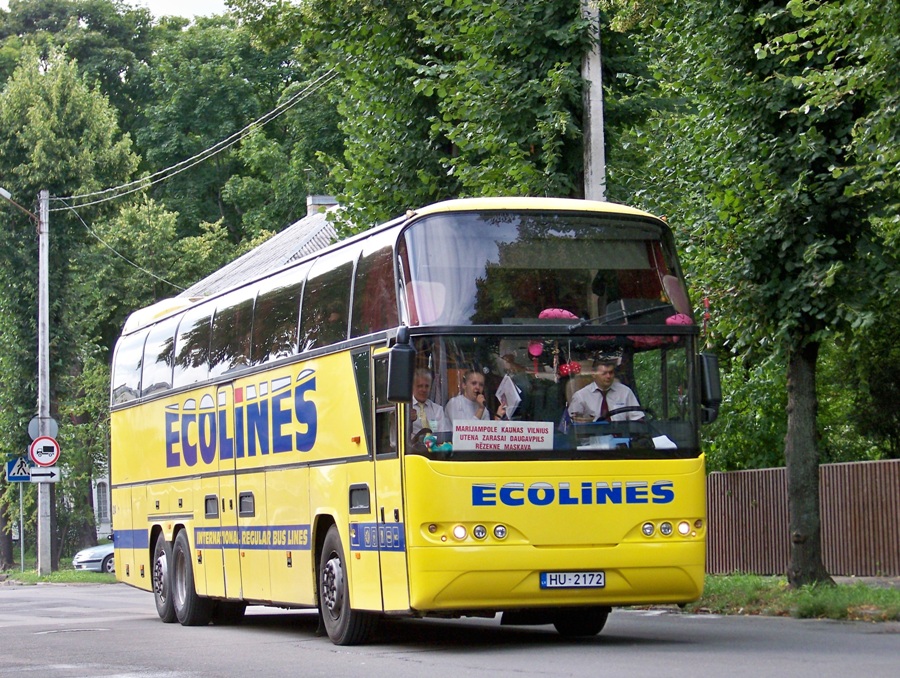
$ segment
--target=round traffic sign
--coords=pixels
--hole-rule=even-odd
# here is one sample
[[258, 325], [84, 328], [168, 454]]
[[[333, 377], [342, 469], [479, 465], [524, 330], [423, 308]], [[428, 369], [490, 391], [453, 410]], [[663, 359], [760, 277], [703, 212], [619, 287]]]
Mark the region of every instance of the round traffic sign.
[[58, 461], [60, 454], [60, 448], [59, 444], [55, 438], [48, 436], [39, 436], [33, 441], [29, 447], [29, 455], [32, 461], [37, 465], [43, 467], [49, 467], [54, 465]]
[[31, 439], [34, 440], [41, 435], [41, 421], [44, 421], [46, 433], [51, 437], [56, 437], [59, 429], [58, 422], [51, 417], [43, 417], [35, 416], [30, 421], [28, 427], [28, 432]]

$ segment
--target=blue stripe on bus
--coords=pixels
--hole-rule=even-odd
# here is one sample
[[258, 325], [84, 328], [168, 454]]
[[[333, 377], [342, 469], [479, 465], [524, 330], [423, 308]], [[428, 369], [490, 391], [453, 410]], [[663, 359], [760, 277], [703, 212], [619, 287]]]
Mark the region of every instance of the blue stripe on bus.
[[297, 525], [247, 526], [209, 527], [194, 527], [195, 549], [211, 548], [257, 550], [310, 550], [310, 525]]
[[142, 549], [149, 548], [149, 530], [125, 530], [115, 529], [113, 533], [113, 539], [114, 547], [118, 549], [130, 549], [137, 548]]
[[402, 523], [381, 524], [377, 523], [350, 523], [350, 551], [373, 551], [406, 552], [405, 531]]

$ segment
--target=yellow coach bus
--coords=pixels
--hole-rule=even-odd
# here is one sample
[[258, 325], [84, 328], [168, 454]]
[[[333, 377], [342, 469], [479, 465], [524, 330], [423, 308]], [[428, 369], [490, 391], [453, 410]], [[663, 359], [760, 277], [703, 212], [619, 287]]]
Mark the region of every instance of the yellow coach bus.
[[608, 203], [542, 198], [486, 198], [443, 202], [417, 210], [246, 284], [195, 302], [170, 300], [132, 314], [115, 349], [111, 388], [111, 477], [117, 578], [154, 594], [160, 619], [187, 625], [236, 622], [249, 604], [319, 609], [320, 623], [335, 644], [363, 643], [383, 616], [495, 616], [507, 624], [553, 624], [562, 635], [596, 635], [614, 605], [690, 602], [701, 595], [705, 560], [705, 470], [697, 429], [715, 416], [720, 398], [716, 359], [698, 351], [698, 333], [667, 223], [641, 211]]

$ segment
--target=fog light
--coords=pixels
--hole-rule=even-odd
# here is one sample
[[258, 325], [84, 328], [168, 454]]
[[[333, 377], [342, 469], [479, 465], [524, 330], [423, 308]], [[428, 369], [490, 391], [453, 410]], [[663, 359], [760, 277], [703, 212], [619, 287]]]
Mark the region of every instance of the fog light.
[[467, 529], [462, 525], [458, 525], [453, 528], [453, 536], [458, 540], [464, 540], [467, 536]]
[[498, 539], [505, 539], [507, 535], [507, 528], [503, 525], [496, 525], [493, 530], [494, 537]]
[[473, 536], [477, 539], [481, 540], [485, 538], [487, 534], [486, 528], [482, 525], [476, 525], [473, 529]]
[[655, 528], [654, 523], [647, 522], [643, 524], [641, 529], [643, 534], [648, 537], [653, 535]]
[[673, 531], [673, 527], [671, 523], [667, 522], [660, 523], [660, 533], [664, 536], [670, 536]]
[[679, 534], [683, 536], [687, 536], [690, 532], [691, 528], [690, 524], [686, 521], [682, 521], [678, 523], [678, 530]]

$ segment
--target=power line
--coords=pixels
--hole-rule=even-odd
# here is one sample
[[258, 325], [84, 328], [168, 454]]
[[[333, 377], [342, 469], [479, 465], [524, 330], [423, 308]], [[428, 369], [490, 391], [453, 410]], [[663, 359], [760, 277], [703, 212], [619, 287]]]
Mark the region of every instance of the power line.
[[[253, 128], [263, 126], [281, 115], [301, 101], [327, 85], [339, 75], [333, 67], [289, 99], [232, 135], [195, 155], [174, 165], [137, 180], [115, 187], [85, 194], [52, 198], [61, 202], [80, 200], [100, 196], [95, 200], [79, 203], [76, 207], [85, 207], [111, 201], [148, 188], [187, 170], [229, 148], [238, 142]], [[69, 204], [65, 207], [55, 208], [49, 211], [64, 211], [72, 208]]]
[[[59, 208], [53, 211], [69, 210], [73, 212], [89, 234], [104, 246], [131, 266], [152, 277], [162, 282], [171, 286], [180, 291], [184, 291], [184, 288], [146, 269], [129, 259], [104, 240], [94, 231], [90, 228], [73, 206], [68, 205], [64, 208]], [[65, 203], [63, 198], [55, 198], [55, 199]]]

